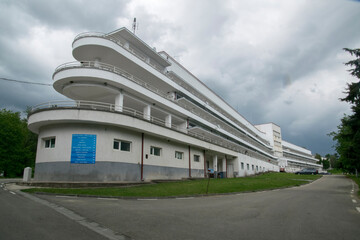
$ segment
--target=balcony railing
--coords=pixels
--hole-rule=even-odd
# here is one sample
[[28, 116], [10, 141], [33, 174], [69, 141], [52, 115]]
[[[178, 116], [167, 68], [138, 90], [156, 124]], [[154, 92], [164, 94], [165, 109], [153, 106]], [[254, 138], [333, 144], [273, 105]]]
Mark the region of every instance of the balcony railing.
[[287, 158], [292, 159], [308, 162], [315, 163], [317, 162], [317, 159], [309, 157], [304, 155], [304, 157], [298, 156], [295, 155], [289, 152], [285, 151], [283, 151], [283, 156]]
[[63, 64], [57, 67], [54, 72], [53, 77], [59, 72], [64, 70], [76, 68], [87, 68], [98, 69], [111, 72], [121, 76], [147, 89], [165, 98], [170, 99], [171, 97], [166, 93], [151, 85], [137, 77], [133, 75], [118, 67], [116, 67], [112, 65], [104, 63], [91, 61], [87, 61], [83, 62], [72, 62]]
[[112, 41], [113, 42], [127, 51], [131, 53], [138, 58], [162, 74], [164, 74], [164, 67], [163, 67], [156, 63], [150, 58], [149, 59], [151, 60], [147, 61], [147, 56], [142, 53], [134, 48], [130, 46], [126, 47], [125, 41], [121, 40], [118, 38], [103, 33], [95, 32], [86, 32], [80, 34], [76, 36], [72, 44], [73, 45], [77, 40], [88, 37], [93, 37], [100, 38]]
[[[30, 111], [29, 116], [38, 112], [49, 110], [77, 109], [86, 110], [99, 111], [103, 111], [130, 116], [146, 121], [150, 122], [154, 124], [168, 128], [170, 128], [167, 124], [165, 120], [161, 119], [151, 116], [144, 115], [144, 113], [140, 111], [131, 108], [118, 106], [118, 105], [100, 102], [88, 101], [83, 100], [71, 101], [67, 101], [53, 101], [40, 104], [33, 106]], [[244, 152], [245, 150], [250, 153], [252, 157], [259, 159], [259, 160], [268, 161], [268, 158], [255, 151], [250, 150], [234, 143], [229, 142], [229, 140], [225, 139], [222, 140], [220, 136], [217, 136], [217, 138], [213, 138], [209, 137], [190, 131], [190, 129], [184, 128], [178, 125], [171, 124], [171, 129], [207, 142], [232, 150], [236, 152]]]
[[[229, 119], [239, 126], [240, 128], [245, 129], [255, 136], [257, 135], [256, 133], [247, 126], [242, 123], [237, 119], [232, 116], [222, 109], [215, 104], [210, 101], [201, 93], [192, 87], [185, 81], [183, 79], [172, 72], [170, 72], [165, 75], [174, 82], [202, 100], [205, 103]], [[261, 142], [266, 145], [270, 145], [268, 141], [258, 137], [257, 141], [261, 141]]]
[[[109, 64], [99, 62], [88, 61], [84, 62], [75, 62], [67, 63], [63, 64], [56, 68], [53, 77], [59, 72], [69, 69], [78, 68], [85, 68], [98, 69], [111, 72], [121, 76], [149, 90], [160, 96], [170, 100], [172, 100], [172, 97], [168, 95], [168, 94], [149, 84], [120, 68]], [[212, 123], [208, 116], [203, 116], [205, 115], [198, 111], [192, 111], [191, 109], [187, 109], [186, 106], [180, 105], [177, 101], [172, 101], [173, 103], [178, 105], [207, 121]], [[241, 134], [241, 138], [247, 142], [257, 146], [264, 150], [263, 146], [259, 145], [258, 143], [251, 139], [245, 138]], [[240, 134], [236, 133], [235, 129], [225, 128], [223, 129], [240, 137]], [[96, 103], [98, 108], [103, 108], [102, 103]], [[265, 152], [271, 154], [271, 150], [265, 149]], [[200, 134], [200, 138], [206, 141], [211, 141], [208, 139], [203, 139]], [[217, 121], [213, 123], [221, 123]], [[235, 150], [233, 147], [229, 149]], [[220, 124], [224, 127], [226, 125]], [[92, 104], [94, 107], [96, 104]]]
[[[103, 33], [95, 32], [86, 32], [78, 35], [74, 39], [73, 43], [78, 40], [82, 38], [90, 37], [94, 37], [106, 39], [111, 41], [115, 43], [141, 60], [165, 76], [184, 88], [188, 91], [201, 99], [206, 102], [212, 107], [236, 123], [242, 128], [247, 129], [255, 135], [256, 135], [252, 130], [247, 127], [235, 118], [231, 116], [217, 106], [211, 103], [201, 94], [197, 91], [191, 87], [184, 81], [180, 81], [170, 74], [164, 72], [164, 68], [157, 64], [152, 59], [146, 60], [146, 56], [138, 51], [131, 47], [126, 47], [125, 42], [115, 37]], [[269, 145], [269, 142], [261, 138], [257, 139], [257, 141], [261, 141], [264, 145]]]
[[[118, 106], [114, 104], [99, 102], [79, 100], [77, 101], [53, 101], [40, 104], [33, 106], [30, 111], [29, 116], [38, 112], [49, 110], [77, 109], [99, 111], [103, 111], [130, 116], [140, 119], [144, 121], [148, 121], [157, 125], [169, 128], [165, 120], [157, 118], [153, 116], [147, 116], [142, 112], [131, 108]], [[171, 129], [208, 142], [236, 151], [238, 151], [236, 147], [226, 143], [226, 141], [221, 141], [207, 137], [203, 135], [188, 131], [188, 129], [180, 126], [172, 124]]]

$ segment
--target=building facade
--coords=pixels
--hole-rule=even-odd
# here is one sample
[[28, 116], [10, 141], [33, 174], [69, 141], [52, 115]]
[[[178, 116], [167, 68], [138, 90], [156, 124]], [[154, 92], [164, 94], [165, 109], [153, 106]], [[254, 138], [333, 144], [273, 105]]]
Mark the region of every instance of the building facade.
[[165, 52], [157, 52], [124, 27], [108, 34], [86, 33], [78, 35], [74, 40], [72, 53], [77, 62], [61, 64], [53, 74], [53, 86], [55, 90], [72, 100], [51, 102], [34, 106], [28, 118], [28, 128], [39, 135], [35, 171], [35, 180], [40, 181], [93, 181], [97, 182], [116, 181], [136, 181], [158, 179], [174, 179], [204, 177], [210, 169], [222, 177], [232, 177], [245, 176], [270, 171], [279, 171], [283, 164], [289, 172], [310, 165], [320, 169], [310, 151], [281, 140], [281, 128], [273, 124], [267, 124], [254, 126], [180, 64]]

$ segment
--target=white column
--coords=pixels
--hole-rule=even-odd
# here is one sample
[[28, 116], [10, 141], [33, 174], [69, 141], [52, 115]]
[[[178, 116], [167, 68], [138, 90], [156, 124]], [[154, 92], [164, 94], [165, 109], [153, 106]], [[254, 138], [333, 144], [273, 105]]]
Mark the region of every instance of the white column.
[[[226, 172], [227, 171], [226, 166], [226, 160], [224, 157], [222, 160], [222, 172]], [[224, 175], [225, 177], [225, 174]]]
[[123, 102], [124, 96], [121, 90], [118, 94], [117, 96], [116, 94], [115, 101], [115, 111], [122, 112], [123, 110]]
[[167, 96], [168, 98], [168, 99], [172, 100], [176, 100], [176, 93], [174, 92], [169, 92]]
[[143, 111], [143, 115], [144, 119], [149, 120], [150, 120], [151, 116], [151, 105], [148, 105], [144, 107]]
[[94, 66], [97, 67], [101, 66], [100, 65], [100, 63], [101, 59], [99, 58], [95, 58], [95, 62]]
[[171, 116], [170, 114], [166, 116], [165, 121], [165, 126], [171, 128], [172, 122], [172, 114]]
[[218, 160], [217, 155], [214, 155], [213, 158], [213, 168], [216, 173], [217, 171], [217, 163], [218, 165], [217, 160]]
[[183, 121], [183, 123], [178, 125], [178, 130], [183, 132], [187, 133], [188, 124], [186, 120], [184, 123]]

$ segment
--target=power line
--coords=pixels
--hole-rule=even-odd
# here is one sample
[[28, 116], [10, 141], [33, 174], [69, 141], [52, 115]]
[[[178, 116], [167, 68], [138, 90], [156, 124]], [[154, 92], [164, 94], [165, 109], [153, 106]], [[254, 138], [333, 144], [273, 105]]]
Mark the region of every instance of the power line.
[[8, 81], [13, 82], [28, 84], [38, 85], [51, 86], [53, 85], [51, 84], [42, 83], [36, 82], [30, 82], [18, 80], [6, 78], [0, 77], [0, 80]]

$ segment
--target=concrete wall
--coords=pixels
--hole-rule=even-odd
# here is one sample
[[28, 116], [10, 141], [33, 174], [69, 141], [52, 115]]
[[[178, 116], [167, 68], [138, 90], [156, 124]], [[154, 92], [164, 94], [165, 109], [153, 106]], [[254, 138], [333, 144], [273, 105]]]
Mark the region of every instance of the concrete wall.
[[[141, 165], [142, 133], [131, 130], [113, 126], [71, 123], [72, 124], [63, 124], [49, 125], [41, 128], [39, 133], [37, 154], [36, 158], [35, 179], [39, 181], [137, 181], [141, 180]], [[144, 134], [144, 154], [143, 161], [144, 167], [143, 171], [144, 180], [157, 179], [177, 179], [189, 177], [189, 168], [191, 172], [191, 177], [204, 177], [204, 161], [203, 152], [200, 148], [194, 147], [190, 147], [190, 169], [189, 166], [189, 146], [182, 143]], [[71, 154], [72, 134], [93, 134], [97, 136], [96, 151], [96, 160], [95, 164], [74, 164], [70, 162], [71, 158]], [[131, 143], [131, 148], [129, 152], [113, 149], [113, 139], [126, 141]], [[54, 148], [45, 148], [45, 139], [54, 138], [56, 139]], [[150, 147], [153, 146], [161, 148], [161, 156], [155, 156], [150, 154]], [[175, 158], [175, 151], [183, 153], [182, 159]], [[194, 162], [194, 155], [199, 155], [199, 162]]]
[[[237, 160], [238, 164], [238, 176], [241, 177], [245, 177], [250, 175], [259, 174], [257, 173], [272, 171], [279, 172], [279, 166], [272, 164], [268, 162], [253, 158], [250, 156], [242, 154], [239, 154], [239, 156]], [[248, 170], [247, 165], [249, 165], [249, 169]], [[241, 163], [243, 163], [243, 169]]]

